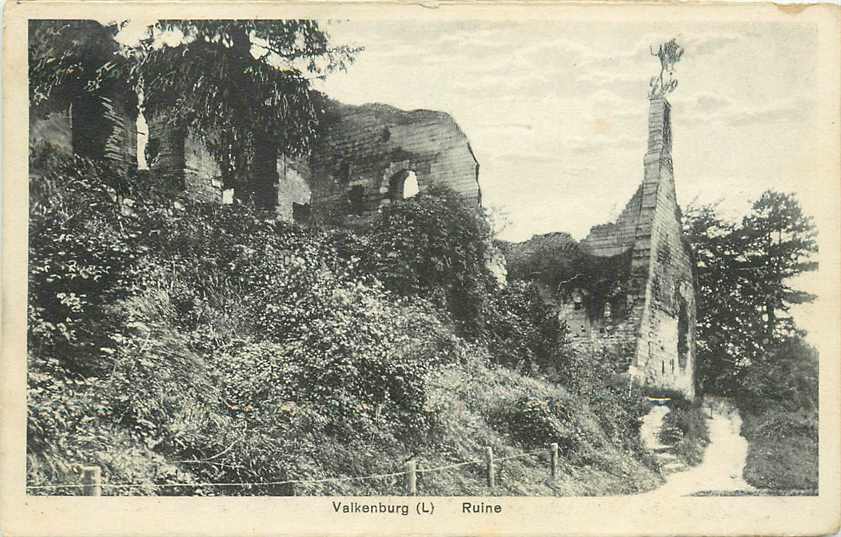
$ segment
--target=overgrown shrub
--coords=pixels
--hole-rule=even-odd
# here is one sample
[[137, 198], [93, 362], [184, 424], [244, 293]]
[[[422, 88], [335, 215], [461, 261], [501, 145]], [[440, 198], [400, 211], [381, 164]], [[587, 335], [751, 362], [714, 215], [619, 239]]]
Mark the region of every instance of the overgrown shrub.
[[744, 475], [746, 480], [755, 487], [775, 489], [818, 489], [818, 400], [818, 352], [800, 337], [793, 337], [776, 346], [769, 355], [750, 364], [744, 379], [744, 387], [736, 399], [743, 418], [742, 434], [749, 440], [749, 450]]
[[135, 293], [143, 271], [142, 253], [137, 247], [140, 233], [120, 211], [122, 181], [118, 172], [107, 166], [76, 157], [63, 157], [43, 148], [32, 153], [33, 165], [39, 163], [48, 169], [47, 173], [31, 176], [30, 187], [29, 269], [28, 296], [29, 347], [56, 357], [71, 370], [82, 373], [96, 372], [98, 365], [92, 358], [103, 341], [102, 335], [110, 332], [110, 321], [104, 310], [105, 305]]
[[700, 403], [692, 403], [679, 398], [671, 400], [670, 411], [665, 415], [659, 435], [660, 441], [664, 444], [671, 445], [674, 453], [685, 462], [690, 465], [696, 465], [702, 461], [705, 448], [710, 441], [706, 418]]
[[[326, 438], [349, 445], [401, 446], [423, 444], [437, 417], [425, 409], [428, 373], [451, 359], [457, 341], [442, 315], [422, 297], [400, 298], [358, 268], [358, 260], [339, 257], [329, 235], [278, 222], [244, 205], [212, 206], [159, 196], [148, 184], [117, 188], [109, 170], [84, 160], [59, 158], [40, 162], [48, 172], [33, 179], [31, 260], [29, 445], [32, 478], [58, 479], [58, 471], [44, 472], [45, 467], [61, 468], [66, 478], [77, 465], [103, 462], [98, 453], [110, 452], [109, 437], [119, 438], [121, 448], [138, 454], [138, 466], [109, 471], [108, 478], [135, 476], [143, 471], [155, 478], [145, 465], [172, 460], [185, 481], [274, 481], [324, 466], [350, 473], [317, 446]], [[202, 490], [207, 494], [252, 492], [283, 494], [287, 490], [267, 487], [248, 490]]]
[[508, 428], [514, 438], [528, 448], [544, 448], [552, 443], [558, 443], [561, 452], [566, 456], [571, 456], [582, 450], [583, 446], [597, 445], [599, 441], [597, 436], [582, 426], [582, 420], [578, 418], [581, 411], [575, 398], [567, 396], [555, 398], [539, 398], [525, 397], [518, 400], [512, 407], [500, 409], [499, 413], [494, 417], [498, 423]]
[[767, 411], [759, 415], [745, 414], [741, 433], [749, 440], [749, 449], [744, 474], [745, 478], [752, 486], [771, 489], [817, 490], [819, 477], [819, 440], [818, 417], [815, 411], [805, 411], [795, 412], [782, 409]]
[[776, 346], [768, 356], [751, 364], [748, 368], [742, 389], [738, 396], [740, 409], [750, 412], [759, 412], [769, 409], [785, 409], [793, 411], [817, 411], [819, 398], [818, 389], [818, 351], [798, 336], [787, 340]]
[[492, 284], [493, 278], [486, 267], [491, 241], [490, 227], [478, 208], [469, 207], [459, 195], [446, 187], [432, 186], [410, 199], [396, 202], [383, 208], [373, 221], [365, 250], [360, 252], [362, 268], [382, 281], [386, 288], [403, 296], [419, 296], [427, 298], [443, 307], [452, 314], [460, 333], [472, 337], [479, 337], [485, 323], [484, 313], [488, 289]]
[[499, 363], [519, 370], [535, 372], [547, 372], [555, 370], [555, 359], [564, 337], [563, 328], [552, 308], [546, 304], [536, 284], [519, 281], [512, 281], [504, 288], [491, 291], [486, 316], [485, 338], [489, 349]]

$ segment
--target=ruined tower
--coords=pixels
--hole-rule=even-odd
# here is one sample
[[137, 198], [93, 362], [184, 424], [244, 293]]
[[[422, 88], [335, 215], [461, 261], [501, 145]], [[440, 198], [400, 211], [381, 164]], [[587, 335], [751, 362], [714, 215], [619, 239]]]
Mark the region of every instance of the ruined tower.
[[696, 311], [693, 264], [691, 251], [682, 234], [681, 212], [676, 199], [672, 154], [671, 106], [663, 95], [650, 99], [648, 148], [644, 160], [644, 172], [632, 259], [632, 272], [646, 275], [643, 299], [644, 301], [635, 354], [630, 372], [648, 386], [681, 392], [692, 398], [694, 394], [695, 343]]
[[597, 352], [603, 349], [612, 349], [622, 354], [632, 354], [628, 373], [654, 393], [678, 392], [689, 398], [694, 398], [695, 341], [696, 310], [692, 253], [682, 234], [681, 214], [676, 198], [672, 156], [671, 106], [664, 95], [654, 95], [649, 102], [649, 122], [647, 150], [643, 159], [643, 180], [615, 223], [594, 226], [577, 247], [575, 254], [586, 258], [588, 270], [608, 275], [612, 283], [606, 291], [579, 284], [563, 290], [559, 315], [566, 324], [572, 344], [589, 351]]

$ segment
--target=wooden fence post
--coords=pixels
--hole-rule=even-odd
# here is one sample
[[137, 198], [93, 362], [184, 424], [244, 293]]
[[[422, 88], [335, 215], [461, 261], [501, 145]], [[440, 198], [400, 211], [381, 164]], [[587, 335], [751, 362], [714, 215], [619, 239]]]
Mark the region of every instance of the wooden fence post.
[[487, 482], [488, 487], [492, 488], [495, 487], [495, 480], [494, 457], [493, 452], [491, 447], [486, 447], [486, 460]]
[[417, 495], [416, 472], [416, 463], [414, 460], [406, 461], [406, 479], [405, 483], [406, 487], [406, 491], [408, 495]]
[[101, 468], [98, 466], [87, 466], [82, 468], [83, 474], [82, 478], [83, 488], [83, 495], [88, 496], [101, 496]]
[[552, 479], [556, 479], [557, 477], [558, 462], [559, 452], [559, 448], [558, 443], [550, 443], [550, 461], [551, 475]]

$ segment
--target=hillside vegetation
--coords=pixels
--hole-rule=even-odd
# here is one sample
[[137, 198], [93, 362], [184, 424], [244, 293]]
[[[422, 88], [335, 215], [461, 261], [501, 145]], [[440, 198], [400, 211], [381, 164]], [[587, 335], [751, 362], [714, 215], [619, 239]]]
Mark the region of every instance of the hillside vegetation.
[[[33, 149], [30, 176], [28, 462], [28, 485], [78, 483], [80, 465], [101, 465], [104, 483], [134, 485], [104, 490], [106, 494], [192, 495], [399, 494], [404, 490], [400, 476], [362, 481], [328, 481], [290, 485], [271, 482], [394, 473], [411, 457], [421, 469], [480, 459], [488, 446], [500, 459], [560, 444], [560, 477], [551, 481], [545, 454], [499, 461], [496, 489], [487, 490], [483, 463], [418, 476], [421, 494], [540, 494], [583, 495], [630, 493], [655, 487], [662, 479], [639, 441], [639, 422], [647, 407], [641, 393], [616, 372], [617, 356], [585, 359], [566, 349], [557, 320], [547, 311], [533, 285], [520, 282], [499, 290], [485, 267], [492, 238], [484, 218], [442, 189], [393, 205], [356, 230], [305, 228], [279, 222], [245, 204], [201, 205], [160, 193], [154, 176], [130, 176], [80, 158], [59, 155], [48, 146]], [[36, 494], [77, 494], [79, 489], [32, 489]], [[233, 487], [206, 483], [254, 483]]]
[[744, 477], [748, 483], [766, 493], [814, 493], [818, 485], [818, 352], [804, 339], [807, 333], [798, 327], [792, 314], [792, 306], [813, 301], [816, 296], [795, 287], [797, 274], [817, 270], [817, 231], [813, 219], [804, 213], [795, 195], [766, 190], [753, 204], [749, 212], [738, 221], [725, 221], [718, 216], [715, 205], [690, 208], [685, 219], [685, 233], [696, 255], [699, 294], [698, 343], [698, 379], [704, 392], [731, 397], [738, 406], [743, 418], [742, 434], [750, 441]]

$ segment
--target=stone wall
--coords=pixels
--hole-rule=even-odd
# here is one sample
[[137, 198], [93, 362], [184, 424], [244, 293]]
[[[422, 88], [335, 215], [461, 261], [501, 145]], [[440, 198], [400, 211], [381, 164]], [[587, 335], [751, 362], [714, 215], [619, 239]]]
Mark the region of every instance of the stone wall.
[[311, 175], [309, 165], [306, 159], [289, 157], [281, 154], [277, 161], [277, 174], [278, 178], [276, 211], [279, 219], [289, 222], [294, 221], [308, 221], [311, 208], [311, 192], [310, 187]]
[[106, 137], [103, 148], [103, 155], [104, 159], [130, 169], [137, 169], [137, 122], [138, 112], [135, 97], [128, 100], [115, 96], [101, 98], [104, 121], [110, 126], [106, 128], [109, 132]]
[[570, 341], [577, 348], [591, 352], [610, 350], [634, 354], [628, 371], [651, 391], [680, 392], [690, 398], [694, 397], [696, 303], [695, 299], [694, 262], [690, 249], [683, 239], [680, 210], [676, 198], [671, 153], [670, 104], [662, 98], [650, 101], [648, 150], [644, 158], [644, 175], [642, 183], [615, 222], [593, 227], [587, 237], [578, 245], [581, 253], [590, 257], [592, 270], [613, 273], [606, 286], [602, 280], [600, 296], [590, 286], [580, 285], [573, 279], [556, 292], [558, 315], [566, 324]]
[[133, 94], [109, 96], [85, 95], [73, 100], [73, 104], [62, 110], [55, 110], [45, 115], [41, 115], [30, 109], [29, 124], [29, 146], [48, 143], [64, 151], [96, 160], [101, 160], [115, 164], [129, 170], [137, 170], [137, 115], [136, 96]]
[[[296, 158], [279, 154], [273, 161], [277, 174], [272, 173], [278, 218], [285, 220], [326, 220], [351, 214], [367, 215], [373, 213], [382, 205], [402, 197], [403, 182], [413, 171], [421, 191], [435, 184], [445, 185], [462, 195], [465, 200], [479, 205], [481, 197], [478, 181], [478, 163], [463, 132], [447, 113], [422, 110], [407, 112], [385, 105], [348, 106], [327, 99], [325, 113], [309, 156]], [[175, 188], [184, 188], [191, 198], [203, 201], [222, 201], [220, 168], [199, 137], [176, 129], [162, 117], [149, 118], [149, 142], [147, 146], [147, 161], [151, 170], [168, 179]]]
[[146, 156], [149, 169], [154, 172], [174, 190], [184, 191], [187, 196], [196, 201], [221, 203], [223, 199], [223, 186], [220, 167], [203, 142], [196, 134], [175, 127], [168, 122], [164, 116], [147, 117], [149, 132], [149, 141], [146, 148]]
[[696, 302], [695, 297], [694, 263], [690, 249], [683, 239], [680, 210], [676, 198], [671, 149], [670, 105], [663, 98], [651, 101], [649, 145], [644, 161], [645, 169], [643, 202], [640, 217], [640, 228], [649, 230], [646, 251], [649, 267], [644, 309], [632, 372], [647, 385], [658, 389], [679, 391], [690, 397], [694, 396]]
[[320, 134], [310, 158], [313, 204], [314, 210], [323, 218], [328, 211], [349, 212], [359, 214], [369, 213], [399, 197], [402, 184], [409, 172], [414, 172], [421, 191], [435, 184], [446, 185], [463, 196], [468, 202], [479, 204], [481, 200], [478, 178], [478, 164], [466, 137], [452, 118], [447, 113], [423, 110], [407, 112], [382, 104], [351, 106], [328, 100], [326, 115], [320, 128]]

